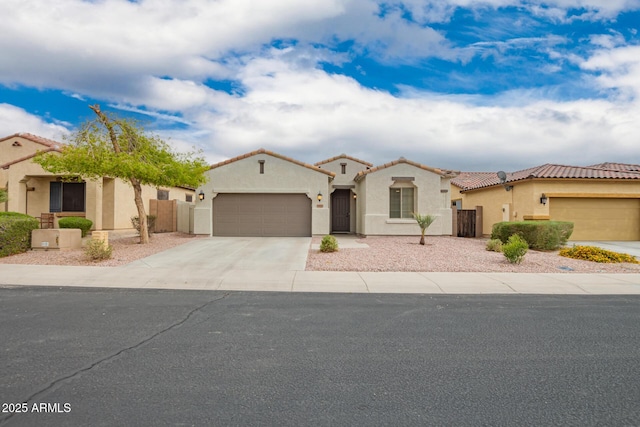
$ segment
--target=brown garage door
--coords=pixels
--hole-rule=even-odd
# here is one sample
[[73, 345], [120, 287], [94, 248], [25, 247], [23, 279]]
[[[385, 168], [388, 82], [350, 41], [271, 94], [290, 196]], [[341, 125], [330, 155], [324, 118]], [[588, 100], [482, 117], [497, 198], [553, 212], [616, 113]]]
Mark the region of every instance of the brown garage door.
[[640, 199], [586, 198], [551, 198], [550, 203], [550, 215], [552, 220], [574, 221], [574, 232], [569, 240], [640, 240]]
[[311, 201], [305, 194], [219, 194], [213, 201], [213, 236], [283, 236], [288, 237], [311, 236]]

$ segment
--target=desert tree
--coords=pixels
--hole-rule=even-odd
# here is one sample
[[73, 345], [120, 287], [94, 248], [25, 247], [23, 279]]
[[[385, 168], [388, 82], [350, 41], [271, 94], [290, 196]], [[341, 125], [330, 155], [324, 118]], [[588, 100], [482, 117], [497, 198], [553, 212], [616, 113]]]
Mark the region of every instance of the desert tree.
[[58, 174], [67, 174], [85, 179], [118, 178], [130, 183], [133, 189], [135, 204], [137, 208], [140, 228], [140, 243], [149, 243], [149, 237], [146, 213], [142, 196], [142, 185], [148, 185], [157, 187], [166, 186], [170, 187], [182, 186], [195, 188], [206, 181], [204, 172], [209, 168], [198, 152], [180, 153], [174, 152], [168, 144], [158, 136], [148, 133], [135, 121], [106, 114], [101, 110], [99, 104], [88, 107], [96, 114], [96, 118], [83, 124], [69, 136], [59, 152], [40, 153], [34, 160], [46, 170]]

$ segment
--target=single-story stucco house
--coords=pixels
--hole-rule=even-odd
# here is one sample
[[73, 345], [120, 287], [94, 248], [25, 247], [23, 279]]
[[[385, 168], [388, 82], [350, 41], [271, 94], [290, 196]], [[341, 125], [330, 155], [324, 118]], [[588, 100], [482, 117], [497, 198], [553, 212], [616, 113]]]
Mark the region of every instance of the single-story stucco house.
[[457, 173], [426, 166], [401, 158], [395, 161], [375, 167], [368, 162], [343, 154], [311, 165], [261, 148], [211, 166], [206, 184], [196, 190], [199, 195], [194, 214], [194, 233], [221, 236], [308, 236], [335, 233], [355, 233], [361, 235], [418, 235], [420, 230], [412, 216], [413, 212], [436, 215], [437, 219], [428, 230], [429, 235], [452, 235], [452, 214], [450, 194], [450, 181]]
[[452, 204], [459, 209], [473, 209], [477, 206], [482, 206], [482, 234], [490, 235], [493, 224], [502, 221], [538, 220], [553, 220], [570, 221], [574, 223], [574, 232], [569, 240], [640, 240], [640, 164], [602, 163], [589, 166], [572, 166], [553, 164], [546, 164], [510, 173], [505, 173], [502, 180], [495, 172], [462, 172], [451, 181]]
[[[8, 202], [0, 204], [0, 211], [10, 211], [24, 213], [38, 218], [44, 213], [54, 213], [55, 221], [63, 217], [74, 216], [85, 217], [93, 222], [93, 230], [132, 229], [131, 217], [138, 215], [134, 200], [133, 191], [129, 184], [119, 179], [105, 177], [99, 180], [85, 180], [81, 182], [67, 182], [63, 176], [51, 174], [32, 161], [37, 152], [53, 152], [60, 151], [62, 144], [58, 142], [27, 133], [18, 133], [0, 139], [0, 188], [5, 188], [8, 193]], [[143, 199], [147, 212], [149, 212], [149, 199], [170, 200], [174, 199], [187, 202], [195, 202], [195, 193], [193, 189], [176, 187], [168, 188], [157, 188], [143, 185]]]

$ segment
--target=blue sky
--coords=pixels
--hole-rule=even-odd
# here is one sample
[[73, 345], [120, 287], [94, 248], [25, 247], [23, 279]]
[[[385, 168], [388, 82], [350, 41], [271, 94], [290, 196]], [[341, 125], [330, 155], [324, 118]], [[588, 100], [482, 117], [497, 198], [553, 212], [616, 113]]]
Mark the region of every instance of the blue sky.
[[432, 166], [467, 171], [517, 170], [545, 163], [584, 165], [606, 162], [640, 163], [640, 0], [473, 1], [273, 0], [93, 0], [3, 0], [0, 4], [0, 53], [0, 136], [28, 132], [58, 140], [93, 115], [87, 105], [98, 103], [106, 110], [143, 120], [147, 129], [169, 140], [179, 150], [201, 149], [211, 164], [262, 147], [311, 163], [344, 153], [379, 164], [403, 157]]

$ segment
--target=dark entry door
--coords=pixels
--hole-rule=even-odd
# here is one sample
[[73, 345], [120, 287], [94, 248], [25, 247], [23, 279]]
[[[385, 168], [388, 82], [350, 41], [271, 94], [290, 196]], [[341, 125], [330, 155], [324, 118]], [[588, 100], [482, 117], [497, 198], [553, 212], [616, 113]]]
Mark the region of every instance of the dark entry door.
[[332, 216], [332, 232], [350, 232], [350, 190], [343, 190], [335, 190], [332, 194], [331, 204]]

